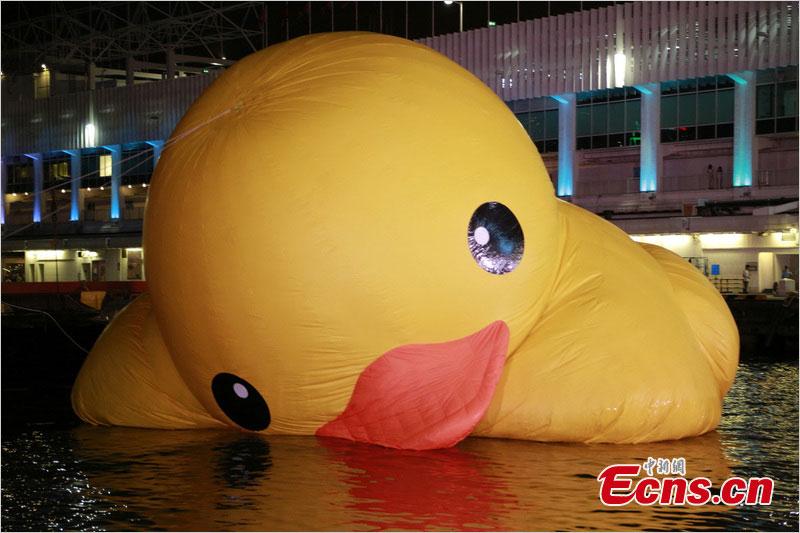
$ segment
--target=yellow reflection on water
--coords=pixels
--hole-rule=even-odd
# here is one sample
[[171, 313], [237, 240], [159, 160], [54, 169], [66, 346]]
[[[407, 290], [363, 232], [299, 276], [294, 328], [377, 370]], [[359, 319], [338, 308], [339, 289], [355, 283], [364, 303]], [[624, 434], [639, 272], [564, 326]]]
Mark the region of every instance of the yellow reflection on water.
[[606, 507], [600, 502], [597, 476], [608, 464], [645, 462], [648, 458], [686, 458], [687, 478], [706, 476], [717, 486], [731, 475], [732, 461], [725, 458], [716, 432], [692, 439], [639, 445], [586, 445], [469, 438], [453, 449], [419, 452], [399, 451], [334, 439], [265, 436], [229, 431], [166, 431], [82, 426], [73, 430], [76, 454], [87, 484], [111, 511], [112, 529], [130, 529], [139, 523], [143, 529], [220, 530], [449, 530], [702, 529], [722, 525], [732, 509], [724, 506], [642, 506]]

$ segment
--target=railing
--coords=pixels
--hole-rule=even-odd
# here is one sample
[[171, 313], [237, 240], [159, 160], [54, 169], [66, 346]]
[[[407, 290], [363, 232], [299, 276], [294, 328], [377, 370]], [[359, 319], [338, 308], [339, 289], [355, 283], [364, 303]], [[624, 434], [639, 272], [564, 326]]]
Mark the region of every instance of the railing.
[[45, 293], [77, 293], [83, 290], [103, 290], [107, 291], [116, 290], [126, 290], [132, 292], [143, 292], [147, 290], [147, 281], [107, 281], [103, 282], [81, 281], [75, 281], [71, 282], [63, 281], [61, 282], [13, 282], [3, 283], [0, 288], [4, 294], [22, 294]]
[[[675, 191], [727, 189], [733, 188], [733, 172], [716, 173], [710, 174], [700, 174], [685, 176], [671, 176], [662, 178], [662, 191], [666, 192]], [[798, 182], [798, 169], [771, 169], [759, 170], [756, 179], [751, 187], [763, 188], [777, 186], [796, 186]]]
[[32, 223], [32, 213], [16, 213], [14, 214], [6, 214], [5, 219], [5, 223], [9, 225], [21, 225], [28, 224]]
[[[55, 213], [43, 213], [41, 219], [41, 223], [44, 224], [55, 222], [70, 222], [71, 218], [71, 211], [68, 207], [60, 210]], [[93, 209], [84, 209], [82, 219], [88, 221], [106, 221], [110, 219], [110, 208]], [[5, 215], [5, 225], [24, 225], [33, 223], [33, 216], [31, 212], [26, 213], [9, 213]], [[129, 220], [143, 220], [145, 209], [141, 207], [122, 209], [121, 218]], [[54, 221], [52, 216], [56, 216], [56, 220]]]
[[668, 192], [698, 190], [729, 189], [732, 188], [732, 172], [725, 172], [719, 173], [715, 172], [682, 176], [666, 176], [662, 178], [662, 192]]
[[584, 182], [579, 181], [576, 185], [574, 196], [591, 196], [614, 195], [635, 193], [639, 193], [640, 181], [637, 177], [629, 179], [605, 180], [590, 181]]
[[105, 221], [110, 219], [110, 208], [99, 208], [101, 209], [83, 210], [83, 220], [92, 221]]
[[781, 186], [798, 186], [798, 177], [800, 170], [796, 169], [759, 170], [758, 174], [757, 187]]
[[144, 207], [138, 208], [128, 208], [124, 209], [122, 215], [124, 219], [140, 220], [144, 218]]

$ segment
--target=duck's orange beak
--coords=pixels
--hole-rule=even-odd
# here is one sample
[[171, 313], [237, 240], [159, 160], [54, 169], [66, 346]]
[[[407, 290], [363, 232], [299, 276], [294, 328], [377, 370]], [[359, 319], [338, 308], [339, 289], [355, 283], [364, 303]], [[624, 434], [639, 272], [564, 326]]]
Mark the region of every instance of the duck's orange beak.
[[451, 447], [466, 437], [485, 414], [502, 372], [509, 343], [509, 330], [504, 321], [497, 321], [468, 337], [443, 343], [407, 345], [390, 350], [367, 367], [359, 377], [346, 409], [340, 416], [324, 425], [315, 433], [319, 436], [337, 437], [394, 448], [420, 450]]

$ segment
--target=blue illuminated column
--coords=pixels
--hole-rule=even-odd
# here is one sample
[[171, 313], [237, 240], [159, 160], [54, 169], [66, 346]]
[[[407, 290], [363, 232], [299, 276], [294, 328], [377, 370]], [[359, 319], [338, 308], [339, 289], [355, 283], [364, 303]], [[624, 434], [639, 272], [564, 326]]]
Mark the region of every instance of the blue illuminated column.
[[733, 152], [733, 187], [740, 187], [752, 186], [753, 176], [757, 171], [757, 157], [756, 146], [754, 141], [755, 121], [756, 87], [754, 70], [727, 75], [736, 82], [734, 93], [734, 129]]
[[157, 164], [163, 149], [164, 145], [164, 140], [159, 140], [157, 141], [147, 141], [147, 145], [148, 144], [153, 147], [153, 169], [155, 170]]
[[576, 93], [568, 93], [570, 94], [556, 95], [551, 96], [559, 103], [559, 112], [558, 119], [559, 123], [558, 154], [558, 173], [557, 196], [572, 196], [575, 174], [576, 102]]
[[64, 152], [70, 155], [71, 196], [70, 221], [76, 221], [80, 220], [81, 210], [80, 195], [81, 175], [80, 154], [79, 150], [64, 150]]
[[6, 194], [7, 188], [7, 167], [5, 159], [0, 159], [0, 194], [2, 197], [2, 204], [0, 204], [0, 223], [5, 225], [5, 214], [7, 210]]
[[24, 154], [33, 160], [34, 176], [33, 214], [33, 222], [41, 222], [43, 179], [44, 170], [43, 163], [43, 154], [39, 153], [34, 154]]
[[111, 202], [110, 219], [119, 219], [121, 211], [120, 207], [121, 187], [121, 145], [103, 146], [111, 152]]
[[657, 191], [661, 174], [660, 139], [660, 83], [651, 83], [634, 87], [641, 93], [641, 132], [640, 155], [640, 192]]

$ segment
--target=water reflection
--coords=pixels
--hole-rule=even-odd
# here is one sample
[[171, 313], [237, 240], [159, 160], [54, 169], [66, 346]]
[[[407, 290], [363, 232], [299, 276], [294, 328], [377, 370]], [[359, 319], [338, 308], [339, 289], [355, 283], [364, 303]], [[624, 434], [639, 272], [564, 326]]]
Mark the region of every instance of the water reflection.
[[[3, 530], [45, 529], [182, 530], [578, 530], [797, 529], [797, 366], [776, 382], [773, 368], [761, 376], [758, 367], [738, 380], [720, 430], [697, 438], [640, 445], [586, 445], [469, 438], [453, 449], [419, 452], [399, 451], [334, 439], [258, 435], [225, 430], [167, 431], [82, 426], [62, 431], [26, 430], [17, 434], [3, 433]], [[596, 477], [608, 464], [642, 463], [649, 458], [686, 458], [687, 478], [706, 476], [717, 485], [733, 475], [776, 477], [776, 494], [771, 507], [667, 506], [609, 508], [601, 505]], [[754, 385], [769, 380], [789, 401], [777, 401], [775, 392]]]
[[75, 451], [92, 493], [105, 499], [109, 522], [119, 528], [159, 526], [167, 529], [356, 530], [392, 529], [411, 530], [510, 530], [573, 529], [584, 523], [587, 529], [679, 529], [696, 520], [723, 519], [729, 508], [709, 505], [704, 508], [636, 507], [609, 509], [598, 500], [597, 474], [608, 464], [643, 462], [649, 457], [685, 457], [689, 477], [705, 476], [718, 482], [732, 476], [732, 465], [723, 452], [717, 432], [687, 440], [632, 446], [554, 444], [492, 439], [468, 439], [454, 449], [419, 452], [399, 451], [333, 439], [302, 437], [268, 437], [223, 431], [183, 432], [83, 427], [74, 430]]
[[508, 525], [502, 520], [508, 509], [518, 507], [518, 500], [505, 479], [491, 473], [491, 460], [467, 450], [462, 446], [450, 449], [425, 451], [399, 451], [340, 440], [327, 438], [318, 440], [328, 452], [325, 459], [341, 476], [341, 480], [348, 485], [346, 506], [355, 511], [352, 522], [369, 528], [410, 530], [425, 529], [476, 529], [483, 530], [508, 529]]

